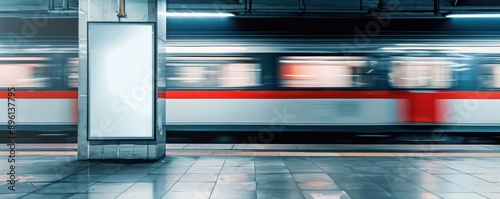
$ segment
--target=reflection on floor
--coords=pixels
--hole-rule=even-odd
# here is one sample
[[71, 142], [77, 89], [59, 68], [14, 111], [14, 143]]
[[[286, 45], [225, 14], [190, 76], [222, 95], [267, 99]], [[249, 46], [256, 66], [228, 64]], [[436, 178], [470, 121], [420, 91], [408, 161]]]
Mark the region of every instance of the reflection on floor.
[[[301, 198], [366, 198], [370, 199], [385, 198], [423, 198], [427, 199], [436, 198], [468, 199], [477, 198], [500, 198], [500, 157], [475, 157], [471, 155], [466, 157], [426, 156], [417, 155], [411, 156], [375, 156], [371, 155], [354, 157], [332, 156], [317, 157], [311, 156], [191, 156], [170, 155], [157, 162], [149, 163], [137, 163], [90, 161], [77, 161], [74, 155], [51, 154], [53, 155], [21, 155], [16, 158], [16, 192], [8, 190], [7, 174], [0, 175], [2, 185], [0, 189], [0, 198], [96, 198], [100, 199], [113, 198], [226, 198], [230, 199], [263, 198], [273, 199], [278, 198], [288, 199]], [[9, 163], [5, 160], [0, 163], [1, 168], [6, 168]], [[211, 148], [199, 146], [195, 151]], [[176, 149], [180, 152], [188, 150], [184, 147]], [[499, 154], [497, 150], [488, 151], [492, 154]], [[481, 146], [469, 146], [477, 150]]]

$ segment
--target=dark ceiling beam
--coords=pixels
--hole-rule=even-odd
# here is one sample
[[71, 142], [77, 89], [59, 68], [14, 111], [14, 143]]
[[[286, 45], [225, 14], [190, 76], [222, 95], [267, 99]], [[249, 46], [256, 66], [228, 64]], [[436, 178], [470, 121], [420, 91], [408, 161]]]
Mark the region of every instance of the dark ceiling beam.
[[379, 0], [360, 0], [361, 11], [362, 10], [371, 10], [378, 9], [380, 6], [381, 1]]
[[54, 4], [55, 2], [54, 1], [56, 0], [49, 0], [48, 4], [49, 4], [48, 10], [49, 9], [50, 10], [54, 10], [55, 6]]
[[68, 10], [70, 6], [69, 0], [63, 0], [62, 3], [62, 9], [64, 10]]
[[62, 12], [69, 13], [78, 10], [78, 0], [0, 0], [0, 13], [13, 13], [17, 12], [21, 13], [34, 12], [49, 13], [49, 11], [54, 13], [57, 12]]
[[249, 8], [249, 12], [251, 15], [252, 12], [253, 0], [249, 0], [249, 5], [250, 3]]
[[459, 1], [457, 0], [456, 5], [457, 6], [500, 6], [500, 1], [498, 0], [459, 0]]
[[440, 12], [440, 0], [434, 0], [434, 16], [438, 16]]

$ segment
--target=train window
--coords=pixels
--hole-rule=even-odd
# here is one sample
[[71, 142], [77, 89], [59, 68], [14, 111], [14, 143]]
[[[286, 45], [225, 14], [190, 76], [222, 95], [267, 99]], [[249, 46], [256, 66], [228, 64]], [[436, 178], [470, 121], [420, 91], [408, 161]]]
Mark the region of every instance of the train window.
[[404, 88], [430, 88], [437, 89], [450, 88], [454, 80], [453, 79], [452, 68], [454, 63], [443, 58], [405, 57], [407, 58], [394, 60], [391, 63], [392, 69], [389, 75], [393, 87]]
[[68, 78], [68, 86], [71, 88], [78, 88], [78, 65], [79, 65], [78, 61], [78, 57], [70, 57], [72, 58], [68, 58], [67, 64], [68, 68], [68, 74], [67, 72]]
[[493, 88], [497, 89], [500, 88], [500, 64], [483, 64], [481, 68], [479, 76], [479, 80], [481, 85], [487, 88]]
[[368, 61], [363, 57], [322, 56], [312, 56], [308, 57], [295, 56], [291, 57], [283, 57], [280, 61], [280, 72], [281, 84], [283, 87], [314, 88], [349, 88], [358, 87], [360, 88], [373, 86], [372, 76], [374, 73], [374, 66], [373, 62]]
[[6, 87], [29, 88], [38, 88], [49, 87], [50, 83], [51, 77], [47, 75], [47, 71], [50, 65], [49, 58], [41, 57], [0, 57], [0, 87]]
[[247, 57], [167, 57], [166, 78], [166, 88], [228, 88], [249, 87], [258, 86], [260, 83], [260, 66], [254, 59]]

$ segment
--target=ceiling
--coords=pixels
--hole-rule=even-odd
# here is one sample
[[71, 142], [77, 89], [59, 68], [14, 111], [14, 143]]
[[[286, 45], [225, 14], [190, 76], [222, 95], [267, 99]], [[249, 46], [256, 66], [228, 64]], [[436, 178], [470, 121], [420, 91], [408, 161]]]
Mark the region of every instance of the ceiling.
[[[337, 16], [364, 16], [372, 14], [385, 13], [390, 13], [394, 16], [425, 17], [441, 17], [445, 14], [454, 13], [500, 13], [500, 0], [166, 0], [167, 4], [168, 12], [228, 12], [236, 14], [241, 17], [264, 16]], [[78, 0], [0, 0], [0, 16], [24, 15], [33, 13], [49, 15], [55, 17], [77, 17]]]

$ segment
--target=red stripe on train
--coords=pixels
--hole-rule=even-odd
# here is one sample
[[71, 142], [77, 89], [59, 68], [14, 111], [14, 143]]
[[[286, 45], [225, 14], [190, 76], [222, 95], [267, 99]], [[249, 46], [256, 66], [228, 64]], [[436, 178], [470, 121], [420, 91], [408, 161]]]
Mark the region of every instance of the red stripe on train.
[[382, 91], [167, 91], [165, 95], [167, 99], [312, 99], [345, 98], [394, 98], [394, 92]]
[[424, 95], [431, 94], [437, 99], [500, 99], [500, 92], [480, 91], [441, 91], [430, 93], [424, 93], [404, 91], [167, 91], [165, 94], [165, 98], [170, 99], [322, 99], [335, 98], [346, 99], [350, 98], [365, 99], [406, 99], [410, 96], [417, 95]]
[[[18, 99], [77, 99], [78, 97], [78, 91], [15, 91], [14, 94], [15, 95], [11, 98]], [[9, 98], [8, 93], [10, 92], [6, 91], [0, 91], [0, 99], [5, 99]], [[160, 92], [158, 95], [159, 98], [165, 98], [165, 92]]]
[[[11, 98], [20, 99], [77, 99], [78, 97], [78, 91], [15, 91], [13, 97]], [[0, 91], [0, 99], [5, 99], [9, 97], [8, 95], [9, 91]]]
[[[322, 99], [335, 98], [346, 99], [350, 98], [369, 99], [382, 99], [386, 98], [391, 99], [406, 99], [410, 95], [430, 94], [432, 93], [417, 93], [405, 91], [222, 91], [169, 91], [157, 93], [159, 98], [174, 99]], [[437, 99], [500, 99], [500, 92], [490, 91], [439, 91], [432, 94]], [[15, 91], [15, 99], [78, 99], [78, 91]], [[4, 99], [8, 98], [8, 91], [0, 91], [0, 99]]]

